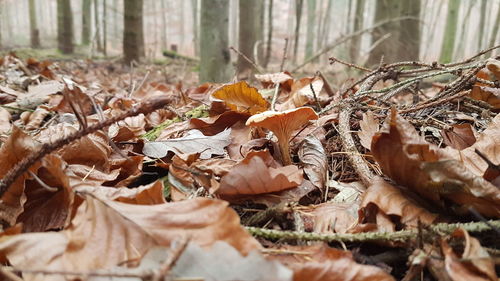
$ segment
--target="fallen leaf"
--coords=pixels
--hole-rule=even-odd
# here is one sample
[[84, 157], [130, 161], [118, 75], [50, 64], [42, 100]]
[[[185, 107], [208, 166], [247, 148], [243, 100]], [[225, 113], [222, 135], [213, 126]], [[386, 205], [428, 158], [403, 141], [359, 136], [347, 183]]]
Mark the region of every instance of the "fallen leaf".
[[233, 111], [227, 111], [219, 115], [213, 117], [201, 118], [193, 118], [189, 120], [189, 128], [194, 129], [201, 131], [204, 135], [208, 136], [212, 136], [217, 134], [232, 126], [240, 121], [244, 123], [250, 115], [246, 113], [244, 113]]
[[10, 122], [11, 120], [11, 116], [9, 112], [5, 109], [2, 107], [0, 107], [0, 134], [6, 134], [10, 131], [12, 126]]
[[314, 79], [310, 78], [303, 78], [293, 84], [291, 92], [289, 97], [286, 101], [279, 105], [279, 110], [286, 110], [296, 108], [315, 102], [319, 97], [320, 93], [323, 88], [324, 83], [320, 76]]
[[494, 108], [492, 109], [499, 110], [500, 108], [500, 89], [486, 86], [481, 86], [475, 85], [472, 89], [470, 96], [471, 98], [476, 100], [483, 101], [489, 104]]
[[320, 189], [322, 189], [325, 185], [328, 169], [327, 156], [322, 144], [316, 137], [312, 136], [307, 136], [304, 140], [302, 146], [300, 146], [298, 154], [300, 160], [304, 166], [304, 172], [308, 178], [314, 185]]
[[163, 196], [163, 183], [160, 181], [156, 181], [150, 184], [133, 188], [119, 187], [112, 187], [92, 185], [85, 183], [80, 183], [72, 188], [77, 192], [91, 194], [102, 199], [111, 200], [131, 204], [148, 205], [161, 204], [166, 203], [165, 199]]
[[451, 126], [451, 129], [447, 130], [445, 129], [440, 132], [443, 138], [443, 142], [447, 145], [458, 150], [461, 150], [473, 145], [476, 141], [473, 129], [471, 125], [467, 123], [461, 124], [455, 124]]
[[212, 155], [223, 155], [225, 151], [223, 148], [230, 144], [230, 137], [231, 129], [227, 129], [216, 135], [212, 136], [206, 136], [197, 130], [190, 130], [187, 135], [181, 138], [150, 142], [146, 142], [144, 145], [143, 152], [146, 156], [153, 158], [161, 158], [167, 155], [168, 151], [172, 151], [176, 154], [190, 154], [201, 153], [200, 158], [207, 159]]
[[361, 145], [367, 149], [371, 148], [372, 139], [375, 134], [379, 131], [379, 125], [378, 121], [374, 118], [374, 115], [372, 111], [368, 111], [365, 113], [363, 113], [363, 118], [359, 123], [361, 130], [357, 132], [360, 139], [360, 141]]
[[251, 152], [239, 163], [234, 166], [226, 175], [221, 178], [220, 186], [216, 193], [220, 195], [250, 195], [274, 192], [297, 187], [303, 180], [301, 171], [296, 166], [292, 165], [281, 167], [272, 157], [268, 151], [259, 151], [257, 152]]
[[[451, 279], [455, 281], [484, 280], [494, 281], [499, 280], [495, 271], [495, 263], [492, 257], [489, 255], [487, 250], [482, 247], [479, 241], [475, 238], [470, 236], [464, 229], [458, 228], [451, 234], [449, 240], [441, 240], [441, 248], [445, 258], [445, 266], [444, 268]], [[458, 244], [460, 244], [461, 252], [456, 252]], [[451, 246], [452, 242], [454, 246]]]
[[[153, 246], [169, 246], [174, 240], [185, 237], [203, 247], [209, 247], [217, 241], [225, 241], [241, 253], [247, 255], [250, 251], [260, 249], [260, 245], [240, 226], [238, 215], [229, 207], [227, 202], [203, 198], [199, 198], [176, 203], [169, 203], [154, 205], [136, 205], [94, 198], [87, 195], [84, 202], [80, 207], [67, 230], [59, 232], [32, 233], [3, 237], [0, 243], [0, 256], [5, 255], [12, 266], [19, 268], [58, 271], [85, 272], [114, 267], [122, 263], [137, 261]], [[52, 275], [48, 278], [41, 274], [23, 274], [24, 280], [67, 280], [61, 275]]]
[[255, 88], [249, 86], [244, 80], [238, 83], [226, 85], [215, 91], [212, 95], [213, 97], [218, 99], [223, 100], [230, 109], [235, 111], [248, 113], [252, 115], [268, 110], [269, 104], [261, 95]]

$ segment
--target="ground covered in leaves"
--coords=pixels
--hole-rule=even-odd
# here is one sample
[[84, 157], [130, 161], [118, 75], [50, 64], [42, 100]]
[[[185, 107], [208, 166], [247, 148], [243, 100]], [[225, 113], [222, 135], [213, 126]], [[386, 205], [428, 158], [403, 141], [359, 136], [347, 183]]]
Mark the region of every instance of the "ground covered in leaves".
[[376, 70], [364, 69], [359, 78], [333, 85], [321, 73], [302, 78], [286, 72], [257, 75], [248, 82], [197, 85], [177, 82], [172, 73], [187, 68], [181, 64], [167, 69], [157, 65], [137, 65], [131, 69], [110, 61], [39, 61], [33, 58], [21, 59], [12, 54], [0, 58], [0, 223], [1, 280], [491, 280], [497, 280], [500, 261], [500, 121], [500, 61], [495, 58], [484, 59], [485, 51], [470, 59], [450, 64], [407, 62], [380, 65]]

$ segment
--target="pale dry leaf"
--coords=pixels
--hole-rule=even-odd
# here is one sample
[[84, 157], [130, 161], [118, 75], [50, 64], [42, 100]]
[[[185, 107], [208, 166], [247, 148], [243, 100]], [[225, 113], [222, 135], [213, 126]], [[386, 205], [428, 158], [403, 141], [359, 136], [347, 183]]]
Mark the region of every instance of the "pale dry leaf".
[[374, 118], [374, 115], [372, 111], [368, 111], [365, 113], [363, 113], [363, 118], [359, 123], [361, 130], [357, 132], [360, 139], [360, 141], [361, 145], [367, 149], [371, 149], [371, 145], [373, 136], [379, 131], [379, 125], [378, 121]]
[[324, 148], [322, 144], [316, 137], [309, 135], [304, 140], [302, 144], [299, 149], [298, 154], [300, 160], [303, 164], [304, 168], [304, 172], [307, 176], [310, 181], [317, 187], [322, 190], [325, 185], [326, 177], [327, 177], [328, 167], [327, 157]]
[[181, 138], [151, 142], [147, 142], [144, 144], [143, 153], [152, 158], [161, 158], [166, 156], [170, 150], [176, 154], [189, 154], [200, 153], [200, 159], [209, 159], [213, 154], [218, 155], [224, 155], [224, 148], [231, 143], [230, 137], [231, 129], [227, 129], [216, 135], [212, 136], [206, 136], [197, 130], [192, 130], [185, 136]]

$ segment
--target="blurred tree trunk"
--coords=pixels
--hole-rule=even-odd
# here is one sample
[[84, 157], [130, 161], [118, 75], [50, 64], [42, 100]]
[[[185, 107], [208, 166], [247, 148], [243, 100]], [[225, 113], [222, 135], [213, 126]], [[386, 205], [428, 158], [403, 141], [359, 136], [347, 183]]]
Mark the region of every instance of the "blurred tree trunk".
[[94, 0], [94, 19], [95, 29], [95, 33], [94, 37], [96, 41], [96, 46], [98, 51], [102, 51], [101, 39], [99, 21], [99, 11], [98, 0]]
[[91, 0], [83, 0], [82, 3], [82, 45], [87, 45], [90, 43], [91, 31]]
[[464, 55], [466, 42], [469, 40], [467, 40], [468, 34], [468, 27], [470, 20], [470, 15], [474, 6], [476, 2], [471, 0], [468, 4], [467, 11], [464, 17], [461, 25], [462, 27], [459, 39], [457, 43], [457, 47], [455, 53], [456, 57], [463, 57]]
[[400, 26], [398, 42], [400, 43], [398, 50], [397, 60], [408, 60], [415, 61], [419, 60], [420, 48], [421, 33], [420, 26], [420, 18], [421, 0], [403, 0], [401, 10], [400, 17], [413, 17], [410, 19], [406, 19], [402, 20], [399, 24], [395, 24]]
[[[372, 44], [376, 43], [377, 44], [371, 51], [367, 64], [371, 66], [379, 64], [382, 57], [384, 57], [384, 62], [393, 62], [397, 60], [396, 54], [398, 54], [398, 47], [399, 43], [398, 41], [399, 23], [395, 23], [391, 22], [383, 25], [377, 28], [373, 31]], [[401, 9], [401, 0], [377, 0], [375, 11], [375, 23], [398, 17]], [[388, 38], [382, 39], [387, 36], [389, 36]]]
[[106, 0], [103, 0], [102, 8], [103, 10], [103, 15], [102, 19], [103, 31], [103, 53], [106, 57], [107, 53], [107, 15]]
[[323, 21], [321, 24], [321, 30], [318, 34], [317, 46], [317, 50], [321, 50], [324, 46], [327, 41], [328, 33], [329, 35], [330, 26], [331, 12], [333, 1], [334, 0], [328, 0], [327, 5], [327, 7], [325, 11], [325, 16], [323, 17]]
[[193, 39], [195, 55], [199, 57], [199, 28], [198, 5], [198, 0], [191, 0], [192, 11], [193, 23]]
[[73, 53], [74, 48], [73, 43], [73, 23], [71, 7], [70, 0], [57, 0], [57, 24], [58, 30], [57, 28], [58, 47], [61, 52], [65, 54]]
[[[1, 30], [2, 28], [2, 19], [4, 18], [3, 15], [3, 2], [0, 1], [0, 32]], [[1, 31], [0, 33], [0, 48], [2, 48], [2, 33]]]
[[30, 27], [31, 47], [34, 48], [39, 48], [40, 46], [40, 36], [37, 21], [37, 17], [36, 8], [34, 0], [29, 0], [29, 9]]
[[145, 55], [144, 46], [143, 19], [143, 0], [124, 0], [124, 26], [123, 43], [124, 61], [128, 64], [133, 61], [138, 61]]
[[[166, 0], [160, 0], [161, 4], [161, 19], [162, 23], [161, 34], [161, 47], [162, 51], [164, 50], [168, 50], [167, 33], [167, 10], [165, 1], [168, 1]], [[196, 30], [194, 30], [194, 35], [196, 39]], [[196, 40], [195, 43], [195, 51], [196, 49]], [[193, 17], [193, 21], [196, 21], [195, 17], [194, 19]]]
[[[365, 4], [365, 0], [357, 0], [356, 3], [355, 13], [353, 25], [353, 32], [357, 32], [363, 28], [363, 24]], [[350, 52], [350, 60], [353, 62], [357, 62], [360, 53], [361, 45], [361, 35], [354, 37], [351, 41], [351, 45], [349, 50]]]
[[485, 32], [486, 26], [485, 28], [486, 18], [486, 11], [487, 9], [486, 0], [481, 0], [480, 12], [480, 16], [479, 21], [480, 21], [479, 26], [479, 30], [477, 44], [477, 49], [478, 51], [483, 49], [484, 47], [483, 41], [484, 43], [485, 41]]
[[316, 0], [308, 0], [307, 5], [307, 27], [306, 42], [306, 46], [305, 59], [306, 59], [310, 58], [313, 54], [314, 48], [314, 28], [316, 23], [315, 18], [316, 20]]
[[228, 82], [231, 76], [231, 67], [230, 54], [228, 48], [228, 33], [229, 11], [229, 0], [201, 0], [200, 40], [200, 72], [199, 77], [200, 83], [209, 82]]
[[440, 63], [446, 63], [450, 62], [453, 58], [454, 47], [456, 35], [456, 30], [458, 18], [458, 13], [460, 4], [460, 0], [449, 0], [448, 6], [448, 10], [443, 41], [441, 49], [440, 58]]
[[368, 65], [375, 65], [379, 64], [382, 57], [384, 57], [384, 62], [389, 63], [404, 60], [418, 60], [420, 48], [420, 0], [377, 0], [376, 5], [375, 23], [385, 20], [406, 17], [412, 17], [409, 19], [403, 19], [397, 22], [393, 22], [385, 24], [374, 30], [372, 44], [375, 43], [377, 45], [371, 50]]
[[[239, 51], [249, 59], [255, 62], [257, 59], [254, 55], [254, 48], [258, 40], [261, 40], [260, 16], [262, 0], [247, 1], [243, 0], [239, 2], [239, 28], [238, 45]], [[249, 62], [242, 56], [238, 56], [237, 67], [238, 73], [243, 73], [252, 70], [252, 64]]]
[[120, 19], [119, 11], [118, 0], [113, 0], [114, 14], [114, 25], [113, 23], [114, 31], [114, 36], [115, 38], [119, 38], [119, 21], [120, 23], [119, 17]]
[[489, 38], [489, 43], [487, 47], [492, 47], [495, 45], [495, 41], [498, 34], [500, 23], [500, 7], [498, 7], [495, 20], [495, 24], [494, 24], [491, 32]]
[[295, 26], [294, 39], [293, 58], [294, 64], [297, 60], [297, 59], [299, 43], [301, 20], [302, 14], [303, 0], [295, 0], [295, 5], [296, 19]]
[[268, 0], [268, 8], [267, 12], [268, 12], [267, 18], [268, 30], [267, 37], [266, 50], [264, 59], [263, 63], [263, 67], [266, 68], [269, 63], [271, 54], [272, 45], [273, 25], [273, 0]]

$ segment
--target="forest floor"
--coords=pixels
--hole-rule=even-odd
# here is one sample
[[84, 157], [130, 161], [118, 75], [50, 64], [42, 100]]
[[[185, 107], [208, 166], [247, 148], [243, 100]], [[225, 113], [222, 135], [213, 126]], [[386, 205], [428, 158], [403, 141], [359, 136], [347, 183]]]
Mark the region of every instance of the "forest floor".
[[16, 54], [4, 54], [0, 59], [0, 219], [3, 231], [0, 235], [0, 276], [5, 280], [64, 280], [68, 279], [117, 280], [497, 280], [500, 269], [500, 80], [500, 58], [486, 58], [488, 51], [463, 61], [447, 64], [412, 62], [386, 64], [372, 70], [336, 62], [337, 67], [355, 67], [360, 74], [346, 79], [284, 72], [260, 74], [247, 81], [197, 84], [197, 64], [181, 59], [165, 59], [154, 63], [123, 66], [118, 59], [88, 59], [84, 56], [64, 57], [50, 49], [40, 53], [22, 49]]

